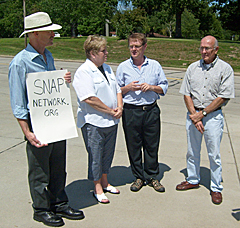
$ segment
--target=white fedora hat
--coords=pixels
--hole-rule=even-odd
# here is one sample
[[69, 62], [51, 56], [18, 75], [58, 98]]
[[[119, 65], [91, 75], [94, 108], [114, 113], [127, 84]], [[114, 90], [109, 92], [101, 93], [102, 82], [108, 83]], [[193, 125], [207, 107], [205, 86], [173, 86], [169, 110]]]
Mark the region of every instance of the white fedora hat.
[[62, 28], [63, 27], [57, 24], [53, 24], [48, 14], [44, 12], [38, 12], [33, 14], [32, 14], [24, 18], [25, 22], [25, 31], [18, 37], [20, 37], [25, 34], [28, 33], [36, 31], [44, 31], [53, 30], [57, 30]]

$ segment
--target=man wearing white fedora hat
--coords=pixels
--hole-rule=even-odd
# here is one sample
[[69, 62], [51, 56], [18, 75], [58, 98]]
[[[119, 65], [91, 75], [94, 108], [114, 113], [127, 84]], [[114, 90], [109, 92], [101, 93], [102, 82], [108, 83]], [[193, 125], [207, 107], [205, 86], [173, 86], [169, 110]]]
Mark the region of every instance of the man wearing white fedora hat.
[[[39, 12], [25, 17], [25, 30], [20, 36], [28, 33], [29, 41], [27, 47], [16, 55], [10, 64], [9, 69], [9, 83], [11, 104], [14, 116], [16, 117], [21, 127], [27, 141], [26, 151], [27, 152], [29, 171], [28, 175], [30, 191], [33, 202], [34, 215], [33, 216], [34, 220], [42, 222], [46, 225], [56, 227], [64, 225], [62, 217], [76, 220], [85, 218], [83, 212], [72, 208], [68, 205], [68, 198], [65, 191], [66, 175], [66, 140], [61, 141], [48, 144], [41, 144], [32, 131], [28, 105], [26, 82], [26, 73], [49, 71], [56, 70], [54, 64], [54, 60], [51, 53], [45, 47], [53, 45], [54, 31], [63, 28], [59, 25], [53, 24], [48, 14], [43, 12]], [[71, 74], [69, 71], [64, 77], [67, 82], [71, 83]]]

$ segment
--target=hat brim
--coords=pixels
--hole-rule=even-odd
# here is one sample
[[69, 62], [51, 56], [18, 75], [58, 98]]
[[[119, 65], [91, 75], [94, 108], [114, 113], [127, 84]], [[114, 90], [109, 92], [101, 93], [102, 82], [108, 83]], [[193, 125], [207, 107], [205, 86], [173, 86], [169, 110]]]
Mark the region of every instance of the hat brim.
[[58, 30], [62, 28], [62, 26], [57, 24], [52, 24], [52, 25], [44, 27], [32, 29], [24, 31], [19, 37], [19, 38], [25, 34], [30, 33], [36, 31], [45, 31], [54, 30]]

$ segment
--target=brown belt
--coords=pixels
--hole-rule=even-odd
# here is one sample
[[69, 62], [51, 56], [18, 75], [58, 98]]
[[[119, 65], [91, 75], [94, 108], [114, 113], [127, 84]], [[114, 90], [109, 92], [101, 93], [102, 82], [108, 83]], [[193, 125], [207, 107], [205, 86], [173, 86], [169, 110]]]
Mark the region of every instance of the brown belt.
[[[201, 111], [205, 108], [200, 108], [194, 107], [196, 111]], [[213, 111], [221, 110], [221, 107], [219, 107], [215, 110]]]
[[140, 109], [144, 111], [148, 111], [152, 109], [157, 103], [156, 100], [154, 103], [146, 105], [137, 105], [129, 104], [125, 103], [124, 105], [124, 109]]

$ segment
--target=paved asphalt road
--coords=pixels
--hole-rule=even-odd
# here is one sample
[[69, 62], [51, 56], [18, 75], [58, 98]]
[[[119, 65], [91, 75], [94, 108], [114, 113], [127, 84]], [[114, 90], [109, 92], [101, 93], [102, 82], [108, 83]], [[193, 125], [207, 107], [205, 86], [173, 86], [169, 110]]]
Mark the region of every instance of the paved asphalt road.
[[[82, 227], [87, 228], [136, 228], [157, 228], [161, 227], [168, 228], [217, 227], [222, 228], [231, 227], [240, 227], [240, 199], [239, 178], [240, 156], [240, 123], [239, 119], [240, 107], [240, 76], [235, 76], [235, 90], [236, 98], [231, 100], [223, 111], [225, 118], [225, 125], [221, 148], [221, 152], [223, 171], [223, 203], [219, 206], [212, 204], [209, 192], [210, 172], [206, 148], [203, 142], [201, 160], [201, 180], [199, 189], [179, 192], [174, 189], [177, 184], [184, 180], [186, 173], [186, 140], [185, 125], [186, 109], [182, 97], [178, 92], [185, 72], [181, 70], [163, 68], [169, 82], [169, 89], [167, 95], [158, 101], [161, 111], [162, 128], [161, 133], [161, 143], [159, 151], [159, 161], [160, 173], [158, 177], [166, 188], [166, 192], [162, 194], [156, 192], [148, 186], [142, 188], [137, 194], [128, 190], [133, 179], [130, 169], [121, 123], [119, 124], [116, 150], [109, 178], [110, 183], [116, 186], [121, 191], [120, 195], [107, 195], [111, 203], [107, 205], [98, 204], [92, 195], [93, 185], [87, 178], [87, 155], [80, 131], [78, 138], [68, 140], [67, 167], [67, 181], [66, 190], [69, 197], [69, 202], [72, 207], [82, 209], [87, 217], [81, 221], [72, 221], [64, 219], [66, 228]], [[0, 189], [0, 228], [36, 228], [45, 227], [43, 224], [33, 221], [31, 203], [27, 181], [27, 165], [24, 142], [21, 130], [13, 116], [10, 107], [8, 81], [7, 76], [9, 63], [13, 57], [0, 57], [0, 149], [0, 176], [1, 180]], [[70, 70], [73, 76], [81, 62], [65, 61], [55, 61], [56, 69], [62, 68]], [[74, 88], [71, 88], [73, 111], [76, 118], [77, 103]], [[114, 64], [110, 64], [115, 72], [118, 66]]]

